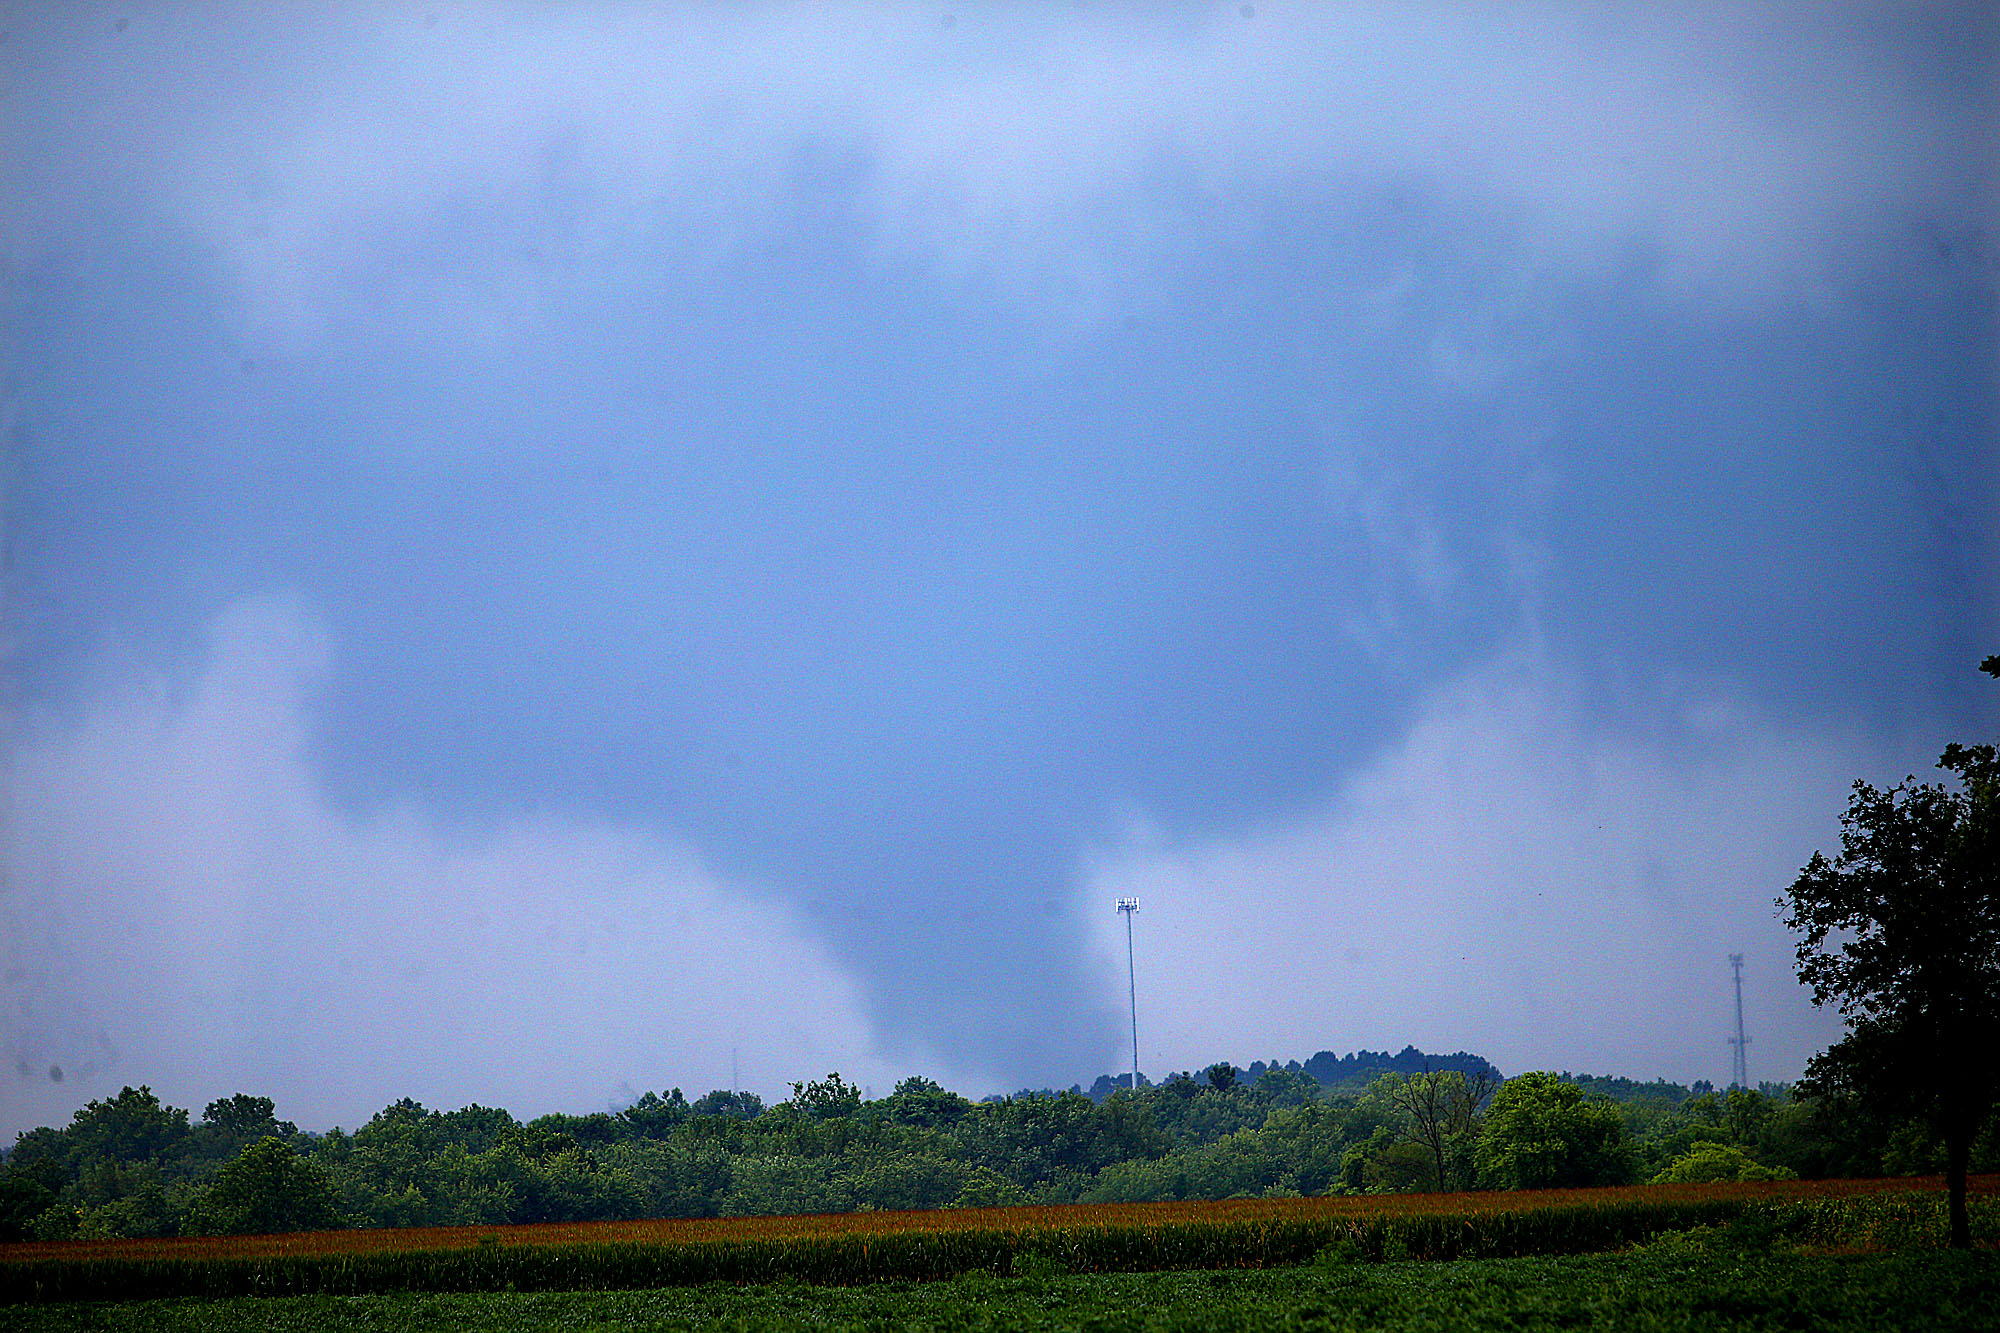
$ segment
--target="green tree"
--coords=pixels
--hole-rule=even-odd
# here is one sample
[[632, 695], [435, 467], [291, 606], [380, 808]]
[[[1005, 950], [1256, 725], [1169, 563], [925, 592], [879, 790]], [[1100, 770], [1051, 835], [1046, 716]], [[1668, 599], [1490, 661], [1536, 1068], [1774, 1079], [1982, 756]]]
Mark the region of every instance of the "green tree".
[[[1937, 762], [1956, 782], [1918, 784], [1913, 776], [1883, 791], [1857, 780], [1842, 820], [1841, 851], [1833, 860], [1816, 851], [1779, 905], [1788, 909], [1786, 924], [1801, 935], [1797, 950], [1798, 975], [1818, 1005], [1835, 1004], [1849, 1025], [1846, 1037], [1810, 1061], [1800, 1089], [1810, 1095], [1853, 1100], [1873, 1110], [1922, 1117], [1944, 1142], [1952, 1246], [1966, 1249], [1972, 1244], [1965, 1196], [1972, 1143], [2000, 1096], [2000, 1067], [1991, 1056], [2000, 1046], [2000, 760], [1992, 744], [1968, 746], [1949, 744]], [[2000, 656], [1983, 665], [2000, 677]]]
[[94, 1100], [75, 1113], [67, 1138], [73, 1162], [79, 1166], [97, 1160], [107, 1159], [121, 1162], [160, 1161], [184, 1149], [190, 1130], [188, 1111], [163, 1105], [148, 1085], [136, 1089], [125, 1086], [114, 1100]]
[[265, 1137], [222, 1166], [212, 1186], [195, 1204], [186, 1227], [193, 1234], [261, 1234], [331, 1228], [342, 1224], [337, 1192], [328, 1174], [319, 1165], [300, 1157], [290, 1145], [275, 1137]]
[[758, 1094], [715, 1088], [691, 1103], [690, 1114], [696, 1117], [715, 1117], [752, 1121], [764, 1112], [764, 1106]]
[[979, 1104], [952, 1131], [968, 1162], [989, 1167], [1032, 1193], [1059, 1187], [1067, 1180], [1089, 1177], [1113, 1162], [1162, 1156], [1168, 1145], [1154, 1122], [1151, 1106], [1129, 1094], [1113, 1097], [1098, 1107], [1080, 1093], [1067, 1092], [1054, 1096], [1020, 1096]]
[[1425, 1171], [1421, 1188], [1439, 1191], [1470, 1184], [1468, 1154], [1479, 1126], [1479, 1112], [1500, 1082], [1496, 1075], [1481, 1069], [1470, 1076], [1457, 1070], [1382, 1075], [1369, 1091], [1395, 1109], [1393, 1130], [1399, 1140], [1420, 1150]]
[[329, 1135], [317, 1158], [335, 1165], [348, 1207], [373, 1226], [430, 1226], [441, 1221], [432, 1204], [441, 1192], [435, 1162], [442, 1146], [442, 1116], [405, 1097], [376, 1113], [351, 1139]]
[[72, 1192], [78, 1206], [75, 1235], [78, 1239], [104, 1239], [179, 1235], [193, 1190], [185, 1181], [165, 1182], [157, 1164], [142, 1163], [125, 1169], [111, 1164], [89, 1187]]
[[859, 1110], [862, 1104], [862, 1095], [858, 1088], [845, 1082], [837, 1071], [828, 1074], [826, 1079], [792, 1083], [793, 1096], [788, 1103], [802, 1118], [813, 1120], [844, 1118]]
[[973, 1103], [958, 1094], [949, 1091], [928, 1077], [912, 1076], [899, 1081], [891, 1096], [871, 1105], [871, 1112], [895, 1124], [925, 1128], [947, 1128], [959, 1122], [972, 1108]]
[[1342, 1179], [1348, 1189], [1373, 1193], [1410, 1193], [1436, 1190], [1434, 1167], [1429, 1155], [1423, 1147], [1402, 1137], [1390, 1125], [1383, 1125], [1367, 1138], [1351, 1145], [1342, 1157]]
[[1738, 1147], [1716, 1143], [1702, 1143], [1681, 1154], [1651, 1177], [1650, 1183], [1703, 1183], [1723, 1181], [1759, 1181], [1797, 1178], [1795, 1173], [1783, 1167], [1765, 1167]]
[[1255, 1085], [1260, 1094], [1275, 1107], [1295, 1107], [1318, 1099], [1322, 1092], [1321, 1085], [1308, 1074], [1274, 1066], [1265, 1070], [1258, 1078]]
[[274, 1103], [270, 1098], [239, 1094], [210, 1102], [204, 1110], [201, 1122], [194, 1126], [189, 1138], [190, 1158], [205, 1163], [221, 1162], [234, 1156], [247, 1146], [266, 1136], [274, 1136], [295, 1142], [298, 1137], [297, 1125], [276, 1119]]
[[29, 1223], [53, 1204], [57, 1196], [53, 1190], [25, 1171], [11, 1171], [0, 1177], [0, 1243], [21, 1241], [29, 1237]]
[[676, 1087], [665, 1097], [650, 1091], [619, 1113], [619, 1117], [635, 1136], [653, 1139], [665, 1139], [693, 1113], [680, 1088]]
[[1500, 1188], [1552, 1188], [1620, 1184], [1630, 1181], [1636, 1165], [1616, 1108], [1608, 1103], [1587, 1101], [1582, 1090], [1551, 1072], [1531, 1072], [1506, 1081], [1492, 1097], [1474, 1153], [1480, 1178]]
[[233, 1135], [277, 1136], [296, 1133], [296, 1127], [287, 1122], [279, 1122], [275, 1116], [275, 1103], [270, 1098], [238, 1093], [228, 1098], [214, 1100], [205, 1107], [202, 1122]]
[[963, 1208], [1013, 1206], [1025, 1202], [1025, 1194], [1017, 1185], [989, 1167], [977, 1165], [968, 1174], [950, 1207]]

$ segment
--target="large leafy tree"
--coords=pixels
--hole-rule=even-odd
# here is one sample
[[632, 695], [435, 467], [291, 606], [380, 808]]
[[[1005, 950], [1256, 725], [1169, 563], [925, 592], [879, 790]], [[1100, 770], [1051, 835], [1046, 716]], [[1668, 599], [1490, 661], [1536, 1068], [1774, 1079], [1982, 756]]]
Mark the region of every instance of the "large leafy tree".
[[335, 1186], [321, 1167], [298, 1156], [290, 1145], [275, 1137], [264, 1137], [222, 1167], [213, 1184], [197, 1204], [188, 1229], [197, 1234], [279, 1233], [336, 1227], [343, 1223]]
[[[1820, 1005], [1835, 1004], [1848, 1023], [1848, 1035], [1810, 1062], [1800, 1090], [1832, 1099], [1853, 1099], [1878, 1112], [1923, 1117], [1945, 1144], [1952, 1246], [1971, 1247], [1965, 1188], [1973, 1141], [2000, 1096], [2000, 1067], [1991, 1056], [2000, 1046], [2000, 760], [1992, 744], [1966, 746], [1948, 745], [1937, 765], [1956, 781], [1919, 784], [1913, 776], [1883, 791], [1857, 780], [1842, 820], [1841, 852], [1831, 860], [1816, 851], [1779, 905], [1788, 909], [1787, 925], [1802, 935], [1797, 947], [1798, 975]], [[1988, 657], [1982, 669], [2000, 677], [2000, 657]]]
[[1480, 1176], [1490, 1185], [1511, 1189], [1579, 1187], [1628, 1183], [1637, 1169], [1617, 1109], [1607, 1102], [1587, 1100], [1581, 1089], [1553, 1073], [1539, 1070], [1507, 1080], [1491, 1098], [1475, 1151]]
[[164, 1105], [147, 1085], [136, 1089], [126, 1086], [115, 1099], [93, 1100], [76, 1113], [67, 1134], [71, 1159], [80, 1168], [105, 1159], [120, 1162], [161, 1161], [185, 1149], [190, 1129], [188, 1111]]
[[959, 1122], [973, 1108], [971, 1102], [925, 1076], [911, 1076], [896, 1084], [893, 1095], [871, 1106], [877, 1115], [893, 1123], [930, 1129], [945, 1129]]

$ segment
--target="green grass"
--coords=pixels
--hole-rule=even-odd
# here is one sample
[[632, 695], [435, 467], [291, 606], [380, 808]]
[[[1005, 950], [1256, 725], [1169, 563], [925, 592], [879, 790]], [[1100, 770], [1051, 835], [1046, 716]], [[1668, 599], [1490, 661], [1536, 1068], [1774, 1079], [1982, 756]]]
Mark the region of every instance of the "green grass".
[[2000, 1325], [2000, 1252], [1957, 1254], [1934, 1250], [1838, 1255], [1737, 1248], [1733, 1236], [1695, 1236], [1621, 1254], [1444, 1262], [1334, 1262], [1295, 1268], [1015, 1277], [973, 1274], [938, 1282], [826, 1288], [796, 1283], [625, 1291], [322, 1296], [67, 1304], [0, 1310], [0, 1325], [24, 1333], [88, 1330], [205, 1333], [314, 1333], [349, 1329], [386, 1333], [440, 1329], [605, 1333], [644, 1330], [1190, 1330], [1569, 1330], [1581, 1328], [1712, 1333], [1728, 1330], [1991, 1330]]

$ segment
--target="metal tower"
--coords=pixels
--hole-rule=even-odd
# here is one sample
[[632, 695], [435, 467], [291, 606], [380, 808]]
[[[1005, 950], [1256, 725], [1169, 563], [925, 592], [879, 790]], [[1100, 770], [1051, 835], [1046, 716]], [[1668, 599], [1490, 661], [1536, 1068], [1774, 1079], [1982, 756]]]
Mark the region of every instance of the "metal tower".
[[1734, 1052], [1732, 1086], [1748, 1088], [1746, 1049], [1750, 1039], [1745, 1035], [1741, 975], [1743, 963], [1743, 954], [1733, 952], [1729, 957], [1734, 973], [1735, 1017], [1735, 1035], [1729, 1040]]
[[1133, 954], [1132, 933], [1132, 918], [1139, 908], [1139, 900], [1134, 897], [1122, 897], [1117, 900], [1116, 909], [1124, 918], [1127, 926], [1128, 944], [1128, 986], [1131, 1009], [1131, 1021], [1133, 1064], [1132, 1089], [1136, 1096], [1140, 1086], [1139, 1064], [1136, 1019], [1136, 978]]

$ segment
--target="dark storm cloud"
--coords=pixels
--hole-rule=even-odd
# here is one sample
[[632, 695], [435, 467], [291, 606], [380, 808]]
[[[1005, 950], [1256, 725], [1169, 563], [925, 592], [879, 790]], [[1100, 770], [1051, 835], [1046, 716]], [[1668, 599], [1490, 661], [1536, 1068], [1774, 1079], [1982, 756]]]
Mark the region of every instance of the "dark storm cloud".
[[[296, 700], [316, 781], [366, 844], [371, 813], [411, 802], [454, 824], [504, 830], [548, 810], [673, 831], [719, 876], [775, 895], [854, 972], [886, 1049], [931, 1052], [989, 1083], [1068, 1082], [1108, 1060], [1114, 995], [1092, 974], [1097, 885], [1083, 870], [1137, 821], [1206, 848], [1315, 820], [1367, 773], [1395, 771], [1442, 690], [1516, 660], [1580, 682], [1564, 706], [1696, 762], [1717, 737], [1681, 720], [1686, 703], [1724, 697], [1784, 736], [1869, 735], [1868, 754], [1916, 752], [1992, 712], [1965, 666], [1993, 634], [1992, 244], [1977, 148], [1992, 47], [1975, 16], [1704, 11], [1657, 23], [1561, 9], [1483, 18], [1259, 11], [990, 20], [938, 30], [796, 9], [587, 22], [485, 9], [275, 28], [162, 11], [109, 39], [57, 20], [14, 41], [8, 159], [31, 184], [9, 216], [15, 544], [9, 611], [24, 702], [49, 731], [127, 674], [200, 678], [202, 627], [243, 597], [289, 589], [330, 641], [323, 682]], [[1443, 901], [1482, 901], [1467, 857]]]

